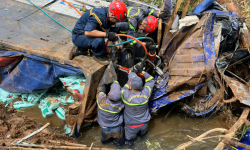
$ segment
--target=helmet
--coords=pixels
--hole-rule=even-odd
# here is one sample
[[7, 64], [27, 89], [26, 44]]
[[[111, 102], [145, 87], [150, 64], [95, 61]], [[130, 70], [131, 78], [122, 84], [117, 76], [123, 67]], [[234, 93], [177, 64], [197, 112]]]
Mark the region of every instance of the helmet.
[[146, 33], [153, 33], [156, 29], [158, 25], [158, 20], [156, 19], [157, 18], [151, 15], [149, 15], [148, 17], [147, 15], [147, 20]]
[[124, 21], [127, 15], [127, 9], [125, 5], [122, 1], [114, 1], [110, 3], [109, 7], [109, 11], [113, 13], [114, 14], [116, 19], [118, 19], [120, 21]]

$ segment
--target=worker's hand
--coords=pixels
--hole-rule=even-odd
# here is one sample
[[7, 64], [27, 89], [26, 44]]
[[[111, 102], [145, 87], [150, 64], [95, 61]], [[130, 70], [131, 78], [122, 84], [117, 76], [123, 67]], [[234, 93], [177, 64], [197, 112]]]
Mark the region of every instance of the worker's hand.
[[168, 10], [164, 11], [161, 15], [160, 13], [159, 18], [164, 19], [167, 17], [171, 16], [171, 12]]
[[109, 41], [113, 41], [116, 37], [116, 33], [114, 32], [106, 32], [106, 34], [105, 38], [108, 38]]
[[139, 63], [137, 64], [133, 67], [132, 72], [135, 72], [137, 75], [137, 73], [141, 73], [142, 72], [144, 67], [143, 67], [142, 63]]

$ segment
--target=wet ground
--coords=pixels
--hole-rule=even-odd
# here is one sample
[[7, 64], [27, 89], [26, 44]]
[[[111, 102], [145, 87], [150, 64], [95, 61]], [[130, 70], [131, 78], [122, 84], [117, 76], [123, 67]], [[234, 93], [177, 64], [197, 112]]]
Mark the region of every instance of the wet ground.
[[[179, 145], [185, 142], [189, 141], [187, 135], [192, 137], [196, 137], [205, 132], [211, 129], [216, 128], [227, 128], [225, 121], [224, 122], [218, 114], [209, 119], [207, 123], [206, 122], [207, 118], [198, 118], [182, 117], [184, 118], [179, 117], [178, 112], [174, 112], [168, 116], [164, 122], [160, 122], [166, 113], [163, 111], [158, 113], [159, 114], [149, 121], [149, 131], [146, 137], [142, 139], [138, 138], [135, 144], [134, 149], [139, 150], [146, 150], [147, 148], [145, 143], [148, 139], [152, 143], [159, 142], [162, 149], [170, 150], [175, 148]], [[29, 116], [35, 119], [36, 122], [44, 124], [50, 122], [50, 126], [53, 131], [61, 133], [64, 133], [63, 129], [65, 122], [61, 120], [55, 115], [54, 115], [49, 118], [43, 118], [39, 109], [37, 105], [29, 108], [25, 109], [25, 115]], [[81, 130], [82, 134], [78, 139], [79, 143], [85, 144], [89, 146], [93, 142], [95, 147], [115, 148], [112, 144], [102, 145], [100, 137], [101, 135], [101, 128], [98, 126], [94, 126], [92, 127], [86, 127]], [[205, 143], [196, 143], [187, 148], [191, 150], [210, 150], [216, 147], [218, 143], [219, 138], [207, 139]]]

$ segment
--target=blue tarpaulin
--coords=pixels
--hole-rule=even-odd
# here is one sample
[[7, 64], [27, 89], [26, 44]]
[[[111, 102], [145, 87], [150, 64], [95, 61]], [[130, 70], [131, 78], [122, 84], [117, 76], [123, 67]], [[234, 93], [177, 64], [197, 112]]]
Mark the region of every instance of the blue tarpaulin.
[[10, 51], [0, 50], [0, 56], [10, 57], [17, 56], [24, 56], [19, 62], [15, 62], [5, 67], [0, 67], [0, 73], [2, 76], [3, 81], [1, 82], [0, 87], [6, 91], [10, 92], [19, 93], [44, 92], [50, 88], [57, 83], [60, 82], [58, 78], [65, 75], [72, 75], [83, 74], [81, 69], [73, 67], [69, 65], [63, 65], [59, 63], [47, 59], [32, 55], [32, 56], [25, 53], [14, 51]]

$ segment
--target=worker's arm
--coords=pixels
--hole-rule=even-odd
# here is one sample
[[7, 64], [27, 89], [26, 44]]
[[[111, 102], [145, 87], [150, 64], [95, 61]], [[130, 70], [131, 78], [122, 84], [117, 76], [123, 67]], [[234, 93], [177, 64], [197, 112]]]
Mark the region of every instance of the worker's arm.
[[83, 33], [87, 36], [92, 37], [105, 37], [106, 36], [106, 32], [104, 32], [96, 30], [91, 30], [93, 31], [85, 31], [85, 33]]
[[141, 10], [142, 11], [144, 16], [146, 17], [147, 16], [152, 15], [158, 18], [159, 18], [159, 15], [154, 9], [150, 8], [142, 7]]
[[142, 71], [142, 73], [145, 78], [145, 85], [143, 89], [144, 90], [149, 90], [149, 97], [151, 95], [154, 85], [155, 81], [153, 77], [146, 72], [144, 71]]

